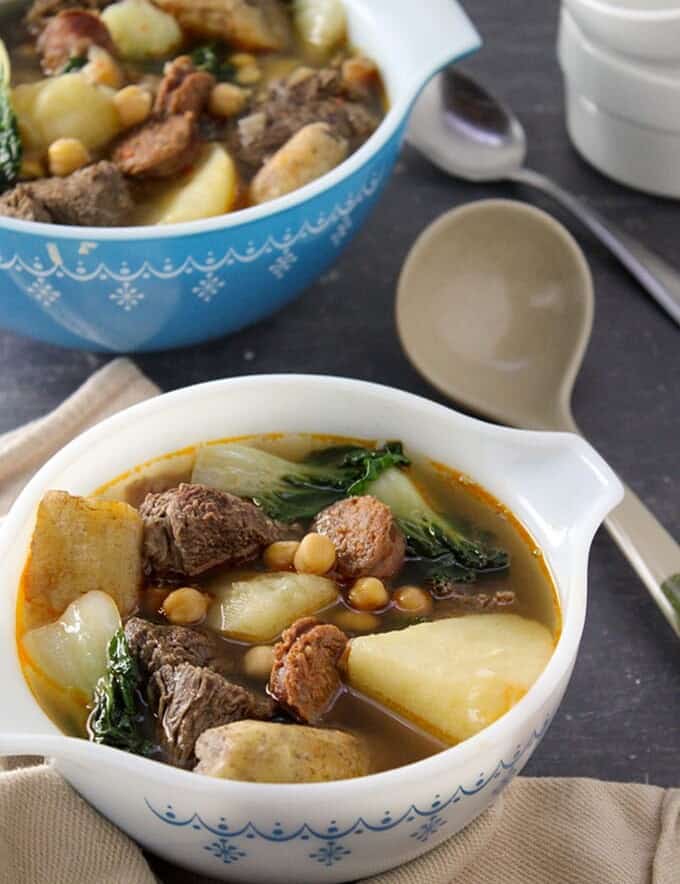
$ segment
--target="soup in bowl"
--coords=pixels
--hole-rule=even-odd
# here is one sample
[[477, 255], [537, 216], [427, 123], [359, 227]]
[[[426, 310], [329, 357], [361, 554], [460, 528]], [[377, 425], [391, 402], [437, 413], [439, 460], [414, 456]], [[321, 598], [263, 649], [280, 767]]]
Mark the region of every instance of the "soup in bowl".
[[144, 845], [182, 865], [215, 876], [252, 881], [352, 880], [409, 860], [457, 831], [483, 810], [526, 762], [555, 713], [573, 665], [583, 624], [588, 547], [599, 521], [621, 496], [619, 481], [588, 445], [576, 437], [499, 429], [397, 391], [353, 381], [283, 376], [217, 382], [163, 396], [108, 420], [68, 446], [41, 471], [16, 504], [3, 533], [3, 577], [17, 591], [1, 613], [3, 664], [15, 713], [0, 734], [0, 750], [52, 754], [60, 771], [87, 799]]
[[233, 331], [279, 308], [326, 270], [359, 228], [387, 180], [396, 159], [412, 102], [435, 70], [479, 46], [477, 34], [455, 0], [435, 0], [425, 14], [411, 3], [312, 0], [291, 4], [276, 0], [206, 2], [204, 21], [197, 21], [193, 3], [128, 0], [84, 3], [87, 9], [38, 0], [32, 5], [12, 2], [0, 8], [9, 55], [1, 66], [0, 101], [7, 113], [0, 184], [1, 270], [6, 288], [0, 319], [6, 327], [61, 345], [118, 351], [159, 349], [190, 344]]

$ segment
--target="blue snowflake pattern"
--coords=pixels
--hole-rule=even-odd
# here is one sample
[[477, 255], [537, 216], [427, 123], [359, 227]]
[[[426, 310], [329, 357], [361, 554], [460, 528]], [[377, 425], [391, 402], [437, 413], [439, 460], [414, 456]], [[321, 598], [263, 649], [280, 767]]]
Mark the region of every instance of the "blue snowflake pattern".
[[240, 859], [246, 857], [247, 853], [239, 848], [237, 844], [231, 844], [223, 837], [204, 846], [204, 849], [226, 864], [230, 864], [236, 862]]
[[411, 834], [412, 837], [423, 843], [427, 842], [431, 836], [435, 834], [446, 822], [444, 818], [438, 815], [435, 815], [422, 824], [418, 829]]
[[351, 851], [338, 842], [330, 840], [327, 844], [322, 845], [318, 850], [308, 855], [310, 858], [327, 867], [330, 867], [352, 853]]

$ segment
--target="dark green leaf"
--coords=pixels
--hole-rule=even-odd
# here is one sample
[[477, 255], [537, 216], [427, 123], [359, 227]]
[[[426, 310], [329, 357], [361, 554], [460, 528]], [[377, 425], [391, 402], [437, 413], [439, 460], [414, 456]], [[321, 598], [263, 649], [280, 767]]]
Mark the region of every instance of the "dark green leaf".
[[93, 708], [88, 721], [88, 730], [92, 741], [122, 749], [136, 754], [149, 755], [153, 748], [151, 742], [143, 735], [144, 709], [140, 692], [140, 676], [136, 661], [130, 652], [123, 629], [119, 629], [109, 643], [107, 655], [107, 674], [100, 679], [95, 689]]
[[71, 56], [61, 70], [61, 74], [76, 72], [82, 69], [88, 62], [87, 56]]
[[17, 119], [11, 105], [10, 94], [10, 86], [6, 83], [0, 83], [0, 192], [14, 185], [17, 179], [22, 159], [22, 148]]
[[447, 560], [449, 567], [465, 570], [479, 571], [500, 570], [507, 568], [509, 564], [509, 557], [506, 551], [491, 547], [479, 541], [469, 539], [451, 527], [446, 534], [439, 525], [424, 520], [418, 521], [399, 519], [399, 524], [407, 539], [407, 549], [410, 556], [415, 558], [438, 559], [441, 565]]
[[229, 52], [228, 47], [214, 42], [196, 47], [191, 54], [191, 58], [195, 68], [209, 73], [216, 77], [217, 81], [228, 81], [233, 79], [236, 72], [235, 66], [226, 60], [225, 55]]
[[680, 572], [668, 578], [662, 585], [662, 590], [679, 616], [680, 616]]

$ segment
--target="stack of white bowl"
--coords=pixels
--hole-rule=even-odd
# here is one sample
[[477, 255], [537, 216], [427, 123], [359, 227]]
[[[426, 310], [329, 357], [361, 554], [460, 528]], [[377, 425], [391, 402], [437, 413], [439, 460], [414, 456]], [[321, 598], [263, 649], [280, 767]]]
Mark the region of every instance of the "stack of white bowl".
[[680, 198], [680, 0], [563, 0], [557, 53], [565, 81], [567, 124], [570, 137], [578, 151], [596, 168], [616, 180], [644, 191], [669, 197]]

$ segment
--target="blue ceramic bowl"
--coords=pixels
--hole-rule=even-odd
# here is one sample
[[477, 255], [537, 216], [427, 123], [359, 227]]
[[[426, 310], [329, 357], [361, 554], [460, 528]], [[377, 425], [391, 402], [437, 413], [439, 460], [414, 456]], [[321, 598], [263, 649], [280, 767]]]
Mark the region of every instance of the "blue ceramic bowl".
[[261, 319], [289, 302], [331, 265], [362, 224], [388, 178], [396, 159], [412, 102], [430, 77], [443, 66], [480, 46], [476, 32], [455, 0], [429, 0], [427, 16], [413, 0], [345, 0], [351, 41], [376, 60], [383, 72], [391, 108], [377, 131], [363, 147], [332, 172], [286, 197], [232, 214], [178, 225], [103, 229], [49, 225], [0, 218], [1, 326], [61, 346], [113, 352], [157, 350], [189, 345], [221, 336]]

